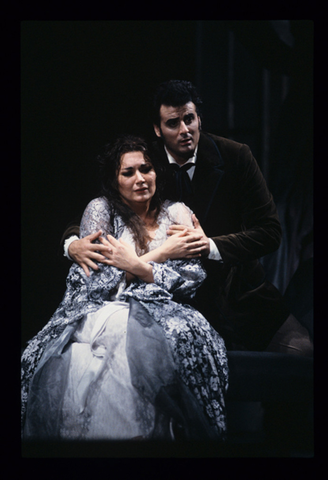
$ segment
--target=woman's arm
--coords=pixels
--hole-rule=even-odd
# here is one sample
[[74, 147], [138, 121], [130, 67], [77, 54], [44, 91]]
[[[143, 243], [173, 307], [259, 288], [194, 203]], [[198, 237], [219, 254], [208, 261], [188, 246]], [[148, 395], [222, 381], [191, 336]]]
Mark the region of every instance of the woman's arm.
[[[196, 249], [190, 246], [194, 237], [188, 234], [188, 229], [171, 236], [159, 247], [139, 257], [137, 255], [133, 247], [121, 239], [117, 240], [112, 235], [107, 235], [108, 241], [101, 237], [99, 239], [108, 249], [108, 258], [104, 263], [108, 265], [116, 267], [127, 272], [127, 282], [131, 281], [133, 277], [137, 277], [148, 283], [154, 282], [153, 272], [153, 268], [148, 262], [164, 263], [169, 259], [181, 258], [182, 257], [191, 256], [190, 252], [192, 252]], [[194, 253], [193, 256], [201, 256], [197, 249], [197, 253]], [[192, 238], [189, 241], [184, 238], [187, 236]]]
[[122, 239], [116, 240], [112, 235], [107, 235], [108, 241], [107, 243], [102, 237], [101, 241], [109, 245], [109, 257], [105, 262], [107, 265], [116, 267], [126, 272], [127, 274], [126, 280], [130, 282], [133, 277], [137, 277], [146, 282], [151, 284], [154, 280], [152, 271], [154, 270], [151, 265], [141, 257], [138, 257], [133, 247]]
[[[189, 214], [189, 219], [172, 217], [172, 221], [183, 220], [187, 225], [183, 231], [180, 231], [167, 238], [162, 245], [157, 248], [138, 258], [132, 248], [125, 243], [126, 247], [131, 249], [132, 257], [128, 255], [128, 251], [123, 249], [124, 242], [116, 240], [109, 235], [107, 240], [100, 240], [105, 244], [111, 245], [113, 260], [112, 264], [124, 269], [126, 272], [126, 278], [129, 283], [137, 276], [148, 283], [145, 291], [136, 284], [133, 287], [133, 292], [137, 288], [139, 296], [150, 295], [163, 295], [164, 290], [168, 294], [172, 294], [177, 298], [192, 298], [196, 292], [197, 288], [202, 284], [206, 276], [206, 274], [198, 258], [201, 254], [199, 250], [203, 248], [204, 238], [200, 247], [193, 254], [196, 258], [180, 258], [191, 256], [192, 247], [188, 246], [188, 236], [191, 235], [191, 243], [196, 239], [204, 236], [198, 233], [196, 237], [192, 236], [192, 232], [190, 229], [191, 219]], [[151, 276], [144, 276], [145, 263], [153, 267]], [[153, 288], [150, 284], [156, 285], [155, 291], [148, 288]], [[181, 213], [185, 207], [180, 205], [179, 209]], [[118, 255], [118, 246], [120, 249], [120, 258]], [[141, 274], [137, 271], [141, 268]]]
[[[158, 263], [162, 263], [169, 259], [186, 258], [186, 259], [197, 258], [207, 253], [208, 244], [208, 240], [201, 228], [197, 228], [196, 223], [194, 228], [175, 225], [176, 230], [169, 232], [170, 237], [165, 241], [163, 245], [149, 252], [141, 257], [145, 262], [154, 261]], [[90, 276], [89, 268], [96, 270], [99, 268], [95, 261], [107, 264], [110, 259], [110, 245], [102, 235], [102, 230], [82, 238], [74, 241], [69, 245], [68, 251], [69, 257], [83, 268], [87, 276]], [[97, 239], [102, 243], [92, 243]]]
[[[150, 271], [148, 262], [164, 263], [169, 259], [196, 258], [200, 257], [204, 245], [204, 241], [199, 242], [204, 236], [198, 233], [194, 234], [186, 227], [176, 233], [171, 235], [162, 245], [154, 249], [139, 257], [137, 257], [139, 261], [136, 260], [135, 255], [127, 257], [128, 252], [124, 250], [124, 242], [119, 243], [112, 237], [108, 235], [108, 241], [102, 237], [98, 237], [106, 249], [106, 255], [107, 259], [102, 262], [108, 265], [114, 265], [126, 271], [127, 273], [126, 277], [128, 284], [136, 276], [148, 282], [154, 282]], [[129, 258], [128, 263], [125, 259]]]
[[[196, 258], [200, 257], [206, 244], [201, 233], [194, 232], [188, 227], [179, 226], [180, 228], [175, 234], [171, 233], [170, 237], [160, 246], [139, 257], [142, 260], [146, 262], [153, 261], [159, 263], [163, 263], [169, 259], [186, 258]], [[106, 249], [105, 253], [107, 258], [110, 259], [111, 243], [103, 237], [98, 238]], [[103, 263], [107, 263], [105, 259]]]

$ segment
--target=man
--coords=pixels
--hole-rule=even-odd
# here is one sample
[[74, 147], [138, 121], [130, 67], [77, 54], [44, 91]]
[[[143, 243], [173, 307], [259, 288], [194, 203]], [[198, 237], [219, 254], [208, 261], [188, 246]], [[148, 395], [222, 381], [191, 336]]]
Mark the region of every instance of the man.
[[[202, 238], [198, 243], [208, 276], [196, 295], [196, 306], [224, 338], [228, 349], [265, 350], [281, 326], [290, 333], [290, 319], [285, 323], [289, 313], [278, 290], [265, 279], [265, 274], [259, 258], [278, 249], [281, 238], [281, 229], [275, 205], [258, 166], [248, 146], [201, 131], [201, 101], [194, 86], [189, 82], [172, 80], [159, 86], [154, 98], [153, 111], [153, 124], [157, 140], [152, 147], [152, 157], [163, 165], [165, 173], [165, 196], [173, 200], [183, 201], [196, 213], [195, 228]], [[95, 252], [96, 248], [105, 255], [105, 250], [91, 243], [97, 238], [96, 234], [83, 239], [74, 241], [69, 245], [68, 254], [87, 271], [89, 266], [95, 268], [94, 260], [101, 260], [101, 256]], [[306, 333], [294, 319], [291, 328], [301, 329], [297, 337], [306, 337]], [[185, 227], [172, 226], [168, 234], [172, 234]], [[306, 338], [305, 345], [310, 341]]]

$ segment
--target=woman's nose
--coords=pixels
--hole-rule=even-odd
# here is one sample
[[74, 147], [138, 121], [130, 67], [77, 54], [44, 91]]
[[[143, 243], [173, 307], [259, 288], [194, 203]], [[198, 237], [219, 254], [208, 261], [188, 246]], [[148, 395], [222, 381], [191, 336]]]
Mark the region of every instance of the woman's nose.
[[145, 181], [144, 177], [140, 171], [137, 171], [136, 174], [136, 178], [138, 182], [143, 182]]

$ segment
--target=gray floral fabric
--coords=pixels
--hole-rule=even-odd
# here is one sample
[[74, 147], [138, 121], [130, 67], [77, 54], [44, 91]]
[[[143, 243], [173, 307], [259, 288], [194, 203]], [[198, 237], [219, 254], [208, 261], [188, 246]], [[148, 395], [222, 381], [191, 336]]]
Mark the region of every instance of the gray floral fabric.
[[[21, 361], [22, 383], [22, 426], [24, 419], [31, 381], [46, 359], [56, 351], [56, 342], [66, 334], [68, 341], [86, 314], [96, 311], [107, 303], [114, 300], [127, 301], [132, 298], [141, 304], [163, 330], [172, 352], [181, 381], [195, 397], [209, 422], [220, 434], [225, 435], [226, 425], [224, 396], [228, 386], [228, 366], [225, 346], [223, 340], [202, 315], [187, 303], [205, 279], [206, 274], [199, 260], [169, 260], [162, 264], [152, 262], [154, 278], [154, 283], [149, 284], [139, 280], [134, 281], [127, 287], [125, 283], [125, 273], [117, 268], [101, 264], [98, 271], [91, 271], [90, 277], [86, 276], [82, 268], [75, 264], [70, 267], [66, 283], [66, 291], [58, 308], [43, 329], [31, 340], [23, 353]], [[122, 219], [113, 213], [107, 200], [101, 197], [91, 201], [83, 214], [80, 230], [81, 238], [102, 229], [104, 236], [110, 234], [117, 238], [122, 238], [133, 245], [132, 235], [124, 225]], [[166, 201], [158, 218], [159, 227], [153, 240], [149, 246], [150, 250], [156, 248], [165, 241], [167, 228], [171, 223], [192, 225], [191, 212], [184, 204]]]

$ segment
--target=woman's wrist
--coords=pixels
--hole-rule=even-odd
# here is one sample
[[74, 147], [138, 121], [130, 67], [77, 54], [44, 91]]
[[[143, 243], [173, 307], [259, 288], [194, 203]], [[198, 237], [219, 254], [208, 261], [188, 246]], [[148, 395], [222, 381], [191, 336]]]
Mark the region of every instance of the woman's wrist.
[[162, 263], [166, 262], [170, 257], [168, 252], [165, 248], [165, 244], [163, 244], [159, 249], [159, 255], [161, 259], [161, 261], [157, 263]]
[[167, 252], [165, 250], [164, 245], [161, 246], [154, 249], [138, 258], [145, 262], [153, 261], [157, 263], [163, 263], [167, 261], [169, 257]]
[[138, 259], [133, 267], [133, 271], [129, 272], [131, 273], [147, 283], [152, 283], [153, 281], [153, 272], [152, 265], [149, 264], [139, 258]]

